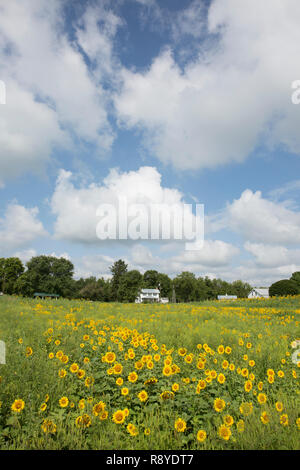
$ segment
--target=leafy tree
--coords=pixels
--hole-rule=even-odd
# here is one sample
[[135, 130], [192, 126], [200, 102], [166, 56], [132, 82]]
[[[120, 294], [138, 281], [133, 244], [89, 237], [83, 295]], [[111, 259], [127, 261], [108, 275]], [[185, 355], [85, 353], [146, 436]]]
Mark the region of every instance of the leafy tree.
[[117, 300], [121, 302], [134, 302], [137, 296], [139, 290], [141, 286], [143, 277], [138, 270], [132, 270], [125, 273], [122, 277], [120, 281], [117, 296]]
[[247, 298], [252, 289], [252, 287], [247, 283], [240, 280], [237, 280], [232, 283], [233, 294], [236, 295], [237, 295], [238, 298]]
[[25, 297], [32, 297], [34, 293], [35, 292], [36, 292], [35, 286], [38, 285], [38, 280], [39, 282], [38, 276], [36, 273], [27, 271], [19, 277], [15, 284], [15, 289], [16, 293]]
[[90, 283], [97, 282], [97, 281], [96, 277], [92, 276], [87, 278], [83, 278], [81, 277], [80, 279], [74, 280], [74, 288], [73, 297], [76, 298], [80, 298], [80, 291]]
[[206, 276], [204, 279], [205, 285], [206, 285], [207, 299], [215, 299], [217, 296], [216, 288], [215, 287], [215, 283], [210, 278]]
[[298, 272], [294, 272], [291, 277], [290, 280], [295, 282], [298, 286], [300, 289], [300, 271], [296, 271]]
[[17, 287], [18, 293], [24, 295], [28, 295], [28, 291], [32, 294], [37, 291], [52, 294], [58, 294], [64, 297], [72, 297], [74, 292], [74, 281], [73, 279], [74, 267], [71, 261], [63, 258], [59, 258], [42, 255], [34, 257], [26, 263], [27, 271], [22, 275]]
[[112, 301], [112, 296], [111, 281], [110, 279], [106, 280], [102, 278], [99, 278], [97, 282], [100, 287], [101, 287], [103, 296], [103, 301], [107, 302]]
[[177, 300], [181, 302], [187, 302], [195, 300], [195, 294], [196, 286], [197, 282], [194, 274], [189, 272], [183, 272], [176, 277], [173, 281], [176, 293]]
[[4, 293], [11, 294], [15, 293], [15, 285], [17, 280], [21, 275], [24, 271], [24, 267], [20, 259], [16, 257], [12, 257], [8, 258], [0, 258], [0, 290]]
[[87, 283], [86, 284], [79, 292], [79, 297], [82, 298], [89, 300], [96, 301], [105, 301], [105, 292], [103, 287], [104, 286], [95, 279], [94, 281], [91, 281]]
[[167, 297], [170, 299], [171, 299], [172, 293], [172, 281], [169, 277], [169, 276], [163, 273], [158, 273], [158, 284], [160, 291], [160, 296], [163, 297]]
[[158, 288], [159, 278], [159, 273], [155, 270], [148, 270], [144, 273], [143, 278], [143, 288], [156, 289]]
[[5, 276], [5, 263], [6, 259], [4, 258], [0, 258], [0, 290], [2, 293], [3, 289], [3, 283]]
[[297, 295], [300, 291], [299, 287], [298, 286], [295, 281], [291, 280], [288, 280], [284, 279], [286, 280], [281, 280], [274, 283], [270, 286], [269, 291], [269, 295], [272, 296], [280, 296]]
[[111, 300], [110, 280], [105, 280], [102, 278], [96, 279], [96, 277], [90, 277], [85, 279], [81, 278], [75, 282], [74, 280], [76, 286], [75, 289], [74, 297], [78, 298], [82, 298], [95, 301], [107, 302]]
[[196, 284], [195, 291], [196, 300], [198, 301], [202, 301], [207, 299], [208, 297], [208, 289], [205, 280], [201, 277], [199, 277]]
[[116, 301], [117, 300], [118, 292], [120, 281], [122, 277], [127, 271], [127, 264], [122, 260], [120, 259], [117, 261], [109, 268], [112, 274], [112, 281], [111, 286], [112, 296], [112, 300]]

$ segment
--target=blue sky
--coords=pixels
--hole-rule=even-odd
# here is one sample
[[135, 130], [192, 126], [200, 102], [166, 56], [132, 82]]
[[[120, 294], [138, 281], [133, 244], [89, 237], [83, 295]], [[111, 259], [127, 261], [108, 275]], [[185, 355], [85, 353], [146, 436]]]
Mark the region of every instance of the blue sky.
[[[291, 102], [292, 82], [299, 79], [300, 7], [296, 0], [275, 1], [237, 0], [220, 1], [186, 0], [51, 1], [39, 0], [10, 1], [0, 4], [0, 79], [6, 84], [6, 104], [0, 104], [0, 256], [20, 256], [24, 263], [32, 256], [44, 253], [68, 257], [75, 264], [76, 276], [109, 276], [109, 265], [121, 257], [127, 261], [130, 268], [159, 270], [173, 276], [184, 270], [229, 280], [241, 279], [257, 286], [267, 286], [300, 270], [300, 139], [299, 135], [300, 107]], [[143, 200], [144, 204], [157, 203], [203, 203], [205, 207], [205, 242], [202, 250], [188, 252], [181, 241], [100, 241], [95, 234], [97, 221], [96, 210], [100, 203], [112, 203], [120, 193], [133, 203]]]

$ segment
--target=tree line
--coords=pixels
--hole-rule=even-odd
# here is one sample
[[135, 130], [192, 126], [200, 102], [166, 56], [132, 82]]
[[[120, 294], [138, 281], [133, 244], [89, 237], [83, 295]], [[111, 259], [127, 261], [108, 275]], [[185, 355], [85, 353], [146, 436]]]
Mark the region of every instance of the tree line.
[[281, 296], [296, 295], [300, 294], [300, 271], [298, 271], [293, 273], [290, 279], [286, 279], [280, 280], [272, 284], [269, 289], [269, 295], [272, 296]]
[[56, 294], [62, 297], [72, 299], [80, 298], [89, 300], [107, 302], [115, 301], [120, 302], [134, 302], [141, 288], [159, 288], [161, 297], [168, 297], [170, 301], [182, 302], [197, 301], [217, 298], [218, 295], [236, 295], [240, 298], [247, 297], [251, 289], [250, 285], [239, 280], [230, 283], [219, 279], [211, 279], [207, 277], [196, 277], [192, 272], [183, 272], [172, 279], [166, 274], [153, 270], [147, 270], [143, 275], [137, 270], [128, 270], [128, 265], [121, 259], [115, 262], [110, 268], [111, 275], [110, 279], [91, 277], [86, 278], [74, 279], [74, 266], [72, 262], [63, 258], [42, 255], [31, 258], [24, 266], [18, 257], [0, 258], [0, 291], [6, 294], [14, 294], [26, 297], [31, 297], [37, 292], [41, 293]]

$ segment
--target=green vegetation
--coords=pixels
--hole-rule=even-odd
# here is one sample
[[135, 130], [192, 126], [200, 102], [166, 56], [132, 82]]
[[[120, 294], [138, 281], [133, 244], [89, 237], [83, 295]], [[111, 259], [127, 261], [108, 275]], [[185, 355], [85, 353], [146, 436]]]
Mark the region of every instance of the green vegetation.
[[141, 288], [159, 288], [161, 296], [171, 298], [175, 288], [177, 302], [201, 301], [207, 299], [216, 299], [218, 294], [232, 294], [242, 298], [246, 297], [251, 289], [250, 285], [241, 281], [230, 283], [221, 280], [198, 277], [189, 272], [183, 272], [172, 281], [168, 275], [154, 270], [147, 270], [143, 275], [137, 270], [128, 270], [126, 263], [122, 260], [118, 260], [110, 268], [112, 279], [107, 279], [91, 277], [77, 280], [73, 279], [74, 271], [74, 266], [69, 260], [50, 256], [36, 256], [26, 263], [26, 271], [19, 258], [0, 258], [0, 291], [9, 294], [16, 294], [31, 298], [35, 292], [44, 292], [50, 294], [57, 294], [65, 298], [74, 299], [79, 298], [89, 300], [105, 302], [134, 302]]
[[280, 280], [270, 286], [269, 291], [270, 296], [281, 296], [296, 295], [298, 294], [300, 290], [298, 285], [295, 281], [291, 280]]
[[144, 305], [117, 303], [103, 303], [64, 299], [42, 301], [6, 296], [0, 297], [0, 337], [6, 344], [6, 365], [0, 365], [0, 449], [299, 449], [300, 405], [299, 368], [294, 360], [300, 333], [300, 297], [274, 298], [265, 300], [209, 301], [200, 303], [157, 305]]

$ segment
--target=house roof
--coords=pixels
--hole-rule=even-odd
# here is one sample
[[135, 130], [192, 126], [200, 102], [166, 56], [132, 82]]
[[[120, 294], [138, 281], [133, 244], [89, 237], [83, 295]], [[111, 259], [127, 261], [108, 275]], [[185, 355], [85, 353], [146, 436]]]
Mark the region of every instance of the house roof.
[[254, 287], [251, 292], [255, 291], [258, 294], [263, 296], [268, 295], [269, 295], [269, 289], [267, 288], [258, 288]]
[[59, 297], [59, 295], [57, 294], [41, 293], [37, 292], [33, 294], [35, 295], [33, 296], [37, 296], [50, 297]]
[[158, 293], [161, 292], [157, 289], [141, 289], [141, 293]]
[[218, 295], [218, 300], [227, 299], [237, 299], [237, 296], [235, 295]]

